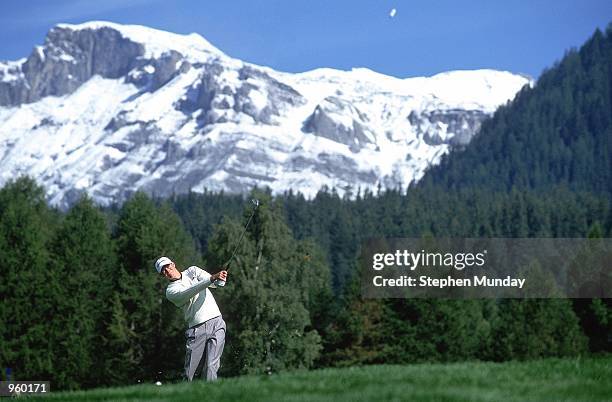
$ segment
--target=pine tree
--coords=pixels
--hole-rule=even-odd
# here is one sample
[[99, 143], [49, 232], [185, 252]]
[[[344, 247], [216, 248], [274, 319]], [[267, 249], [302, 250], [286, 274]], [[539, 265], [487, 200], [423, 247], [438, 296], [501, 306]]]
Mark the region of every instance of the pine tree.
[[[590, 299], [579, 298], [572, 299], [573, 308], [580, 321], [581, 327], [589, 339], [589, 351], [594, 352], [609, 351], [609, 337], [612, 332], [612, 300], [597, 298]], [[610, 250], [604, 246], [603, 242], [599, 241], [603, 236], [603, 229], [599, 223], [595, 223], [588, 232], [588, 250], [577, 256], [574, 276], [570, 276], [570, 280], [583, 282], [586, 276], [590, 275], [594, 276], [595, 286], [591, 288], [591, 292], [602, 286], [609, 286], [611, 277], [609, 270], [601, 271], [605, 267], [604, 262], [610, 260]]]
[[49, 259], [49, 242], [57, 221], [55, 214], [50, 211], [45, 202], [43, 189], [31, 179], [24, 177], [8, 183], [0, 192], [0, 259], [4, 265], [0, 273], [0, 293], [2, 297], [0, 308], [0, 361], [4, 367], [11, 367], [14, 379], [49, 378], [55, 380], [54, 353], [48, 326], [50, 318], [54, 316], [55, 303], [59, 290], [60, 280], [48, 269]]
[[57, 377], [56, 386], [62, 388], [75, 388], [93, 386], [102, 384], [98, 369], [102, 364], [105, 358], [103, 337], [110, 313], [110, 300], [116, 258], [115, 251], [110, 238], [110, 232], [104, 217], [88, 198], [84, 198], [71, 208], [54, 237], [52, 244], [52, 259], [50, 266], [54, 276], [61, 279], [61, 289], [55, 304], [54, 319], [49, 323], [53, 340], [54, 362]]
[[[228, 324], [228, 334], [223, 369], [226, 373], [233, 374], [276, 372], [291, 368], [310, 367], [318, 356], [321, 348], [320, 335], [311, 327], [312, 323], [308, 308], [315, 305], [313, 298], [318, 296], [317, 287], [322, 287], [329, 284], [329, 276], [319, 258], [313, 259], [312, 245], [302, 245], [293, 238], [291, 232], [284, 222], [280, 203], [271, 201], [270, 197], [263, 194], [254, 194], [263, 201], [255, 214], [231, 266], [227, 286], [216, 293], [225, 319]], [[212, 266], [220, 266], [226, 261], [242, 231], [242, 225], [235, 221], [229, 220], [217, 227], [210, 243], [208, 258]], [[251, 213], [251, 208], [246, 208], [242, 224], [246, 223]]]
[[[362, 299], [361, 294], [361, 277], [356, 273], [350, 280], [344, 290], [336, 307], [335, 318], [331, 323], [326, 331], [325, 352], [321, 357], [321, 364], [327, 366], [337, 366], [344, 367], [382, 362], [382, 351], [388, 343], [385, 330], [385, 320], [388, 316], [385, 301], [380, 299]], [[357, 269], [362, 269], [360, 264]]]
[[566, 299], [503, 299], [499, 305], [499, 317], [493, 330], [493, 345], [491, 358], [498, 360], [521, 359], [530, 359], [554, 356], [578, 356], [586, 351], [587, 340], [580, 328], [578, 320], [572, 309], [570, 301]]

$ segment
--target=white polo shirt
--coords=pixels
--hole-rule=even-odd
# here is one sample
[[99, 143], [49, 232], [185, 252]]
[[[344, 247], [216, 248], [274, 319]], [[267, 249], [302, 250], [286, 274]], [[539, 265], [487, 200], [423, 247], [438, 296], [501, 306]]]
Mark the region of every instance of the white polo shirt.
[[196, 266], [192, 266], [181, 272], [181, 278], [170, 282], [166, 290], [166, 296], [168, 300], [183, 310], [188, 327], [192, 327], [210, 319], [222, 315], [213, 296], [208, 287], [216, 287], [210, 282], [211, 275], [207, 272]]

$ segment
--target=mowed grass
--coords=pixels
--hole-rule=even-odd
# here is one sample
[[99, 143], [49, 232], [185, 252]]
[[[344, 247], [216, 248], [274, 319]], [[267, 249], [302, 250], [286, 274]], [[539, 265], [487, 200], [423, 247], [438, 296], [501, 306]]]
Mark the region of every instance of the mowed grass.
[[480, 362], [441, 364], [383, 365], [295, 372], [266, 376], [247, 376], [220, 380], [214, 383], [202, 382], [155, 385], [141, 385], [74, 392], [54, 393], [41, 400], [72, 401], [299, 401], [428, 401], [612, 401], [612, 356], [584, 359], [546, 359], [537, 361], [496, 363]]

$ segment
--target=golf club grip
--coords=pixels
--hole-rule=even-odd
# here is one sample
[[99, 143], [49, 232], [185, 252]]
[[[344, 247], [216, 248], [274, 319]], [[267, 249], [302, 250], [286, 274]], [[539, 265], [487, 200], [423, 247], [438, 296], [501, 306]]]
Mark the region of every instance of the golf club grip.
[[[226, 283], [226, 281], [221, 279], [217, 279], [212, 283], [218, 287], [224, 287]], [[224, 271], [225, 269], [226, 273], [229, 269], [229, 265], [225, 264], [221, 266], [221, 271]]]

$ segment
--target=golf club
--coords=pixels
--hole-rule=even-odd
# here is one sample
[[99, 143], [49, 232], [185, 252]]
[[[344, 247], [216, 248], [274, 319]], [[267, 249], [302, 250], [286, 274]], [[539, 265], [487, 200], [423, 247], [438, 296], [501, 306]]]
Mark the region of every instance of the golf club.
[[[239, 238], [229, 259], [224, 263], [222, 267], [227, 267], [226, 270], [229, 270], [229, 264], [234, 257], [239, 246], [254, 215], [257, 209], [260, 204], [259, 200], [255, 199], [251, 199], [251, 202], [254, 206], [253, 210], [241, 234]], [[225, 281], [219, 279], [215, 281], [215, 285], [219, 287], [223, 287], [225, 285]]]

